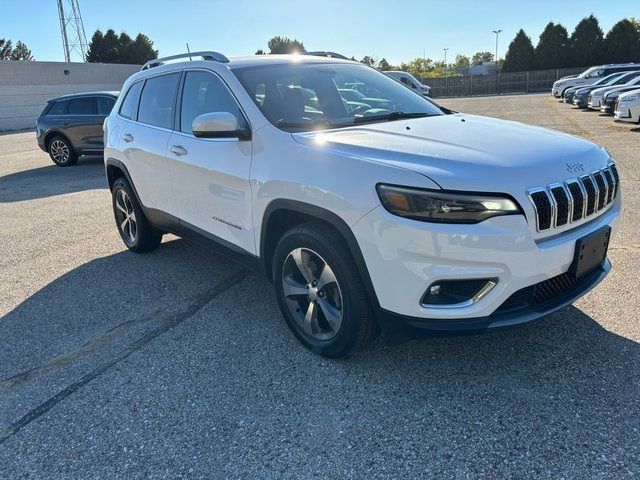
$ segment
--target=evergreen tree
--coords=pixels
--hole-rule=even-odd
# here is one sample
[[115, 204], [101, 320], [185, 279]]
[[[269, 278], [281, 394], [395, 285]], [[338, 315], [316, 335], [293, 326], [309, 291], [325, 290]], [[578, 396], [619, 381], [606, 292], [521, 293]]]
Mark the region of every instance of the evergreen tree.
[[139, 33], [131, 44], [127, 48], [127, 54], [122, 63], [135, 64], [143, 64], [150, 60], [158, 58], [158, 51], [153, 48], [153, 42], [146, 35]]
[[11, 56], [12, 50], [13, 52], [12, 44], [11, 40], [5, 40], [4, 38], [0, 38], [0, 60], [9, 60]]
[[89, 44], [85, 59], [88, 63], [97, 63], [101, 62], [102, 54], [102, 45], [104, 38], [103, 33], [98, 28], [94, 33]]
[[513, 40], [510, 44], [501, 69], [505, 72], [515, 72], [532, 70], [534, 65], [534, 48], [530, 39], [524, 31], [525, 30], [520, 29]]
[[603, 56], [604, 36], [596, 17], [590, 15], [579, 22], [571, 36], [570, 43], [570, 66], [586, 67], [601, 64], [603, 60]]
[[640, 32], [629, 19], [623, 19], [614, 25], [608, 33], [604, 42], [604, 63], [622, 63], [640, 61]]
[[378, 69], [384, 71], [394, 70], [393, 69], [393, 68], [385, 58], [383, 58], [379, 61], [378, 65]]
[[539, 41], [535, 49], [535, 53], [534, 64], [536, 69], [554, 69], [566, 67], [569, 63], [569, 40], [567, 30], [560, 24], [556, 24], [549, 22], [540, 36]]

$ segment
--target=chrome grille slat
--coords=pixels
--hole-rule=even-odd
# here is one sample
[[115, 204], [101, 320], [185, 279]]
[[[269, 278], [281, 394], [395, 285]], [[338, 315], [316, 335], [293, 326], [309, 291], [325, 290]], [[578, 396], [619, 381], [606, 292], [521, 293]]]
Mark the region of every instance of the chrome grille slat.
[[526, 192], [533, 206], [536, 219], [536, 231], [541, 232], [556, 228], [562, 227], [570, 223], [577, 222], [605, 209], [616, 199], [619, 191], [619, 179], [616, 167], [612, 162], [606, 167], [581, 176], [577, 178], [567, 180], [562, 183], [553, 183], [543, 187], [532, 188]]

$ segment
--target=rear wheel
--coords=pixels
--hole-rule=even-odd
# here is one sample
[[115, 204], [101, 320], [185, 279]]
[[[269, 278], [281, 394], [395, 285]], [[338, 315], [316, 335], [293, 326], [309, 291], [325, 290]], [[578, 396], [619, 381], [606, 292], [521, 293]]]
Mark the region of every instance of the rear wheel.
[[146, 218], [127, 180], [121, 177], [115, 181], [112, 190], [112, 201], [115, 219], [119, 233], [126, 246], [131, 250], [138, 253], [150, 251], [156, 248], [161, 243], [162, 235], [160, 232], [153, 228]]
[[279, 305], [289, 327], [301, 343], [314, 352], [326, 357], [337, 358], [349, 356], [372, 340], [378, 332], [377, 324], [371, 314], [365, 290], [358, 271], [349, 251], [338, 233], [321, 224], [308, 223], [297, 226], [286, 232], [276, 247], [273, 264], [274, 278]]
[[67, 166], [71, 166], [77, 163], [78, 157], [69, 140], [60, 135], [56, 135], [49, 141], [47, 150], [53, 162], [57, 165], [65, 167]]

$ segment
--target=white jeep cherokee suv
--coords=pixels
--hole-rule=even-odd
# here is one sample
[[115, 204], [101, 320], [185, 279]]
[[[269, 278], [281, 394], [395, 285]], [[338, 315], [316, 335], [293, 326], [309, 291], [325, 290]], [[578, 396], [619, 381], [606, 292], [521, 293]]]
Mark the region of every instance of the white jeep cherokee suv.
[[[599, 283], [611, 268], [606, 255], [611, 232], [622, 208], [617, 169], [605, 150], [581, 138], [518, 123], [452, 112], [419, 95], [372, 68], [353, 61], [301, 55], [270, 55], [230, 59], [216, 52], [199, 52], [152, 61], [125, 82], [120, 96], [105, 124], [105, 161], [117, 227], [127, 248], [139, 253], [158, 247], [163, 233], [169, 232], [210, 245], [273, 281], [281, 310], [294, 335], [310, 350], [329, 357], [346, 356], [365, 344], [381, 329], [389, 340], [457, 333], [475, 333], [530, 321], [569, 304]], [[363, 83], [375, 98], [387, 99], [387, 108], [348, 103], [339, 90]], [[205, 60], [169, 63], [190, 56]]]

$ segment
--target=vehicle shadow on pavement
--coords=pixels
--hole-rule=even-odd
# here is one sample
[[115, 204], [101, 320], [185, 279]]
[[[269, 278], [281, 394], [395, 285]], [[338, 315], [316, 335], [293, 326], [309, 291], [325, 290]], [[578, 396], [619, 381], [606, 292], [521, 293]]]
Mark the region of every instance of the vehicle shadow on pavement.
[[71, 167], [62, 167], [52, 164], [48, 166], [17, 172], [0, 177], [0, 203], [9, 203], [27, 200], [43, 198], [95, 189], [108, 188], [104, 167], [103, 158], [99, 156], [86, 156], [80, 158], [77, 164]]
[[[86, 472], [126, 463], [131, 469], [161, 467], [170, 454], [180, 464], [192, 465], [198, 475], [221, 478], [228, 475], [225, 464], [264, 469], [264, 456], [269, 456], [269, 469], [304, 478], [319, 474], [325, 462], [332, 469], [366, 465], [368, 471], [428, 471], [433, 478], [449, 475], [499, 477], [503, 467], [530, 477], [590, 476], [594, 472], [627, 473], [640, 452], [640, 403], [640, 344], [606, 330], [578, 308], [570, 307], [532, 325], [486, 335], [425, 340], [388, 348], [380, 339], [353, 358], [339, 361], [323, 359], [305, 350], [287, 330], [268, 282], [187, 241], [173, 239], [150, 254], [136, 255], [125, 251], [84, 264], [45, 286], [0, 320], [0, 430], [25, 414], [25, 405], [33, 410], [82, 376], [114, 358], [118, 361], [66, 396], [32, 428], [14, 434], [22, 439], [2, 445], [11, 458], [34, 458], [45, 473], [49, 462], [70, 455]], [[126, 441], [154, 446], [149, 452], [121, 454], [114, 446]], [[118, 352], [137, 344], [135, 357], [118, 357]], [[497, 458], [512, 458], [510, 466], [494, 465]], [[48, 441], [30, 438], [42, 430]], [[103, 438], [107, 449], [93, 448]], [[28, 445], [31, 456], [19, 452]]]

